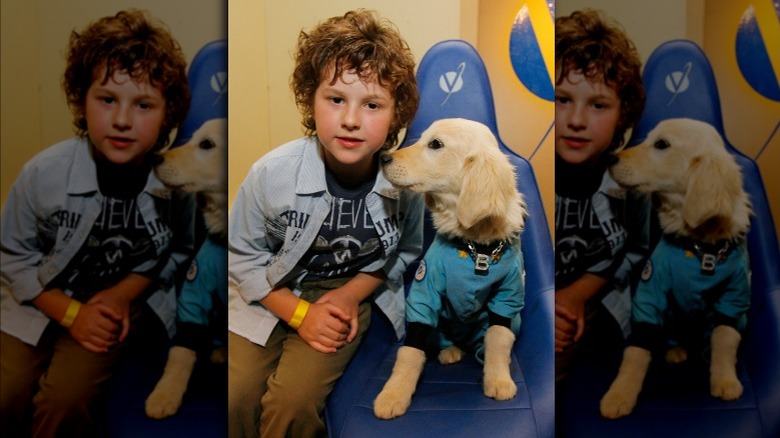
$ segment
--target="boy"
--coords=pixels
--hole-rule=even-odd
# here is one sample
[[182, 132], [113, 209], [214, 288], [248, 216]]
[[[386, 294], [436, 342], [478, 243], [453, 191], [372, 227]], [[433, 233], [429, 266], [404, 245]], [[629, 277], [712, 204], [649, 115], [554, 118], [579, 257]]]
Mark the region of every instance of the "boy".
[[295, 68], [291, 82], [308, 136], [277, 148], [255, 163], [240, 189], [231, 212], [229, 230], [229, 430], [231, 436], [279, 436], [324, 436], [325, 426], [321, 415], [327, 396], [358, 347], [369, 322], [372, 300], [388, 316], [400, 336], [403, 330], [404, 297], [402, 276], [407, 266], [421, 252], [423, 207], [419, 196], [395, 190], [379, 171], [377, 152], [391, 147], [397, 140], [399, 130], [411, 121], [418, 104], [413, 58], [408, 47], [392, 25], [368, 11], [355, 11], [325, 21], [310, 32], [299, 34]]
[[170, 131], [179, 125], [188, 110], [190, 98], [186, 75], [186, 62], [179, 46], [165, 27], [138, 10], [128, 10], [96, 21], [79, 33], [71, 33], [63, 84], [79, 136], [46, 149], [26, 164], [8, 196], [2, 215], [2, 264], [0, 373], [3, 383], [0, 400], [3, 433], [19, 436], [95, 436], [95, 401], [120, 357], [130, 333], [136, 333], [138, 322], [147, 320], [149, 311], [153, 310], [169, 330], [174, 326], [175, 308], [174, 276], [192, 251], [192, 202], [176, 199], [151, 172], [151, 155], [167, 144]]
[[641, 80], [639, 56], [633, 44], [619, 27], [595, 11], [576, 11], [569, 16], [556, 18], [556, 134], [555, 138], [556, 166], [556, 290], [555, 323], [556, 381], [564, 377], [577, 350], [619, 346], [629, 327], [631, 294], [629, 289], [648, 250], [648, 222], [649, 206], [646, 200], [620, 189], [606, 171], [610, 153], [623, 144], [626, 134], [639, 118], [644, 104], [644, 90]]

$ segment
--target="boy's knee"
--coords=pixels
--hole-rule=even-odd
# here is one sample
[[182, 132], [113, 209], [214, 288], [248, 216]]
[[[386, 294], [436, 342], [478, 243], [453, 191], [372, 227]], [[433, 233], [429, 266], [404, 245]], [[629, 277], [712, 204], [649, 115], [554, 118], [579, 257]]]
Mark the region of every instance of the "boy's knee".
[[40, 389], [33, 399], [36, 412], [44, 412], [59, 413], [66, 416], [89, 416], [89, 404], [98, 394], [97, 388], [93, 387], [71, 387], [56, 385], [42, 385]]
[[282, 385], [270, 385], [267, 391], [262, 398], [262, 407], [263, 415], [274, 415], [280, 413], [291, 418], [309, 418], [319, 416], [324, 407], [327, 394], [317, 389], [307, 385], [297, 384], [286, 384]]

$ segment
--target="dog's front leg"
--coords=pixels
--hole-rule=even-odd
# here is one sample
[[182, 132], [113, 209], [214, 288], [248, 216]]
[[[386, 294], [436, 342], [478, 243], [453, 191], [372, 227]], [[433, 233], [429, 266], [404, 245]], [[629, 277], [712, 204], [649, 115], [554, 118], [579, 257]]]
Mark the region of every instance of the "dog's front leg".
[[515, 340], [515, 335], [509, 328], [499, 325], [491, 325], [487, 330], [485, 336], [485, 354], [483, 371], [484, 375], [483, 380], [483, 393], [488, 397], [498, 400], [508, 400], [516, 396], [517, 388], [510, 375], [509, 366], [511, 361], [511, 350]]
[[161, 419], [175, 414], [181, 405], [182, 399], [185, 392], [197, 358], [196, 352], [187, 348], [179, 346], [171, 347], [163, 375], [146, 401], [145, 408], [146, 413], [150, 418]]
[[741, 338], [740, 333], [732, 327], [725, 325], [719, 325], [714, 329], [711, 339], [711, 354], [710, 381], [711, 395], [726, 400], [734, 400], [740, 397], [743, 391], [743, 387], [737, 377], [736, 372], [737, 351]]
[[374, 412], [377, 417], [383, 419], [390, 419], [404, 414], [409, 406], [426, 359], [425, 354], [422, 350], [408, 346], [401, 346], [398, 351], [392, 374], [377, 397], [374, 401]]
[[634, 346], [629, 346], [624, 351], [623, 359], [617, 376], [600, 402], [600, 412], [605, 418], [615, 419], [628, 415], [633, 411], [651, 360], [651, 354], [649, 350]]

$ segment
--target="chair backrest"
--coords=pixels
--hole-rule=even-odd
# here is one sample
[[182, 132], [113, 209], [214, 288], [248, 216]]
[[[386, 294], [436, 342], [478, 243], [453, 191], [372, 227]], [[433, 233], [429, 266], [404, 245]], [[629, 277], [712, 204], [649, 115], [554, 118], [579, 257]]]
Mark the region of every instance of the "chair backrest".
[[227, 118], [227, 40], [222, 39], [210, 42], [205, 45], [197, 52], [190, 65], [188, 72], [188, 78], [191, 94], [191, 103], [187, 116], [178, 131], [173, 146], [177, 146], [186, 143], [197, 129], [207, 120], [217, 118]]
[[[484, 63], [475, 48], [463, 40], [448, 40], [436, 44], [426, 52], [418, 67], [417, 78], [420, 96], [420, 107], [408, 129], [402, 146], [413, 144], [434, 121], [445, 118], [464, 118], [479, 122], [487, 126], [497, 138], [499, 145], [516, 169], [518, 190], [523, 193], [529, 212], [522, 238], [522, 247], [525, 259], [526, 279], [526, 290], [541, 291], [554, 288], [553, 253], [549, 229], [534, 174], [529, 162], [507, 147], [499, 137], [492, 92], [488, 75]], [[430, 224], [426, 224], [427, 238], [431, 233]], [[531, 297], [526, 296], [528, 306]]]
[[[686, 117], [702, 121], [713, 125], [723, 138], [727, 148], [742, 168], [745, 189], [751, 198], [754, 214], [748, 236], [748, 248], [751, 260], [753, 291], [776, 290], [780, 285], [780, 249], [767, 197], [758, 167], [754, 161], [737, 150], [728, 140], [725, 134], [717, 85], [712, 68], [704, 52], [693, 42], [686, 40], [673, 40], [660, 45], [651, 55], [644, 68], [643, 77], [646, 89], [647, 99], [645, 110], [633, 134], [631, 144], [640, 143], [657, 124], [664, 119]], [[762, 305], [765, 297], [753, 293], [753, 307]]]

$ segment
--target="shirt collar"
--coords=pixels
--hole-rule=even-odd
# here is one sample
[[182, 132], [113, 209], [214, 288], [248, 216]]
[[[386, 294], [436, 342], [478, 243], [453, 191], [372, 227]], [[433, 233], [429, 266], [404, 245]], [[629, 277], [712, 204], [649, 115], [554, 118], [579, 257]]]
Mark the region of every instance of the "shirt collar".
[[[325, 163], [322, 148], [315, 136], [307, 139], [307, 143], [304, 148], [302, 158], [302, 165], [296, 183], [296, 194], [301, 195], [308, 195], [327, 192], [327, 186], [325, 172]], [[379, 171], [372, 189], [372, 192], [391, 199], [398, 199], [400, 195], [399, 190], [392, 185], [384, 176], [383, 172]]]
[[[77, 139], [78, 142], [74, 156], [74, 162], [71, 173], [68, 177], [67, 193], [74, 195], [79, 195], [96, 192], [100, 189], [98, 187], [96, 165], [94, 161], [88, 139], [85, 136]], [[170, 198], [170, 190], [151, 172], [143, 191], [162, 198]]]

